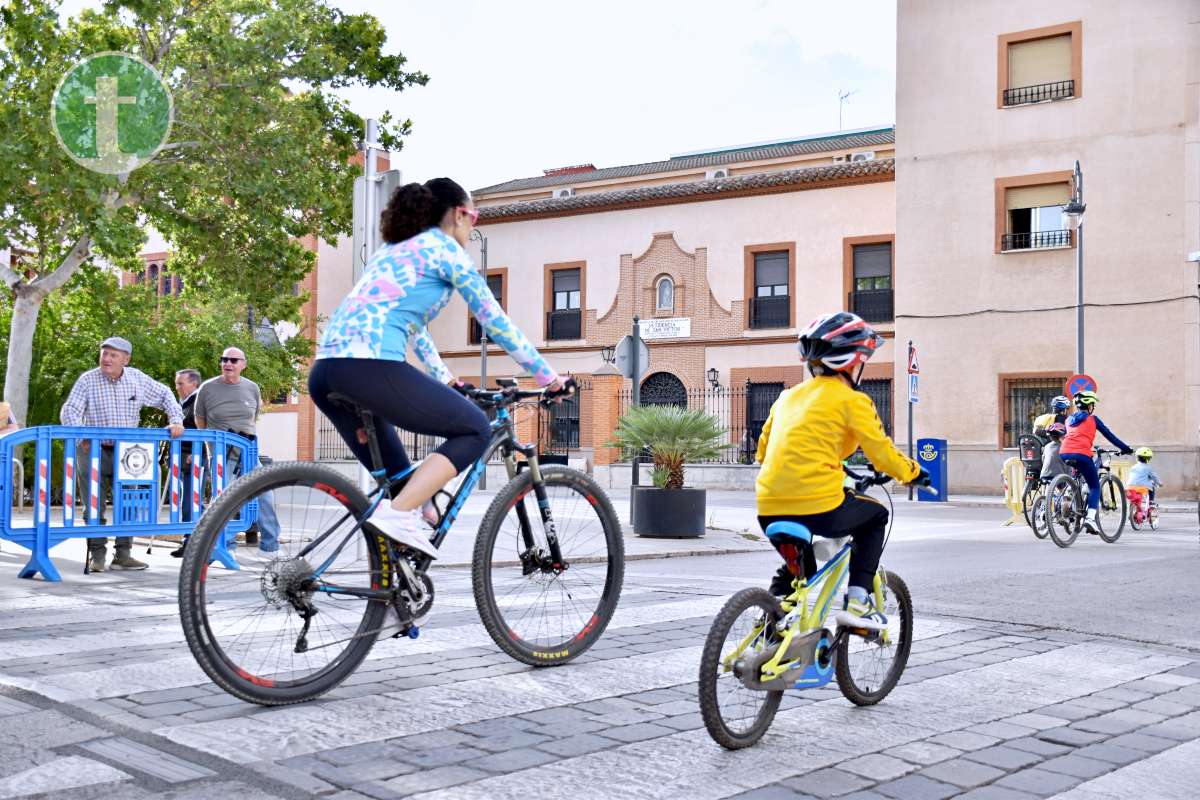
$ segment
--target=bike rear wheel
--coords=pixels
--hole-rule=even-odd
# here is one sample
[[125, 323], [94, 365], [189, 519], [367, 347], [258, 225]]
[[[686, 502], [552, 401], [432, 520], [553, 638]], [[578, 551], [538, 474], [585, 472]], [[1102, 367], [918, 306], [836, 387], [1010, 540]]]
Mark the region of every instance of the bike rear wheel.
[[776, 625], [783, 616], [778, 600], [766, 590], [748, 587], [738, 592], [727, 601], [715, 618], [702, 650], [698, 690], [701, 715], [710, 736], [723, 747], [731, 750], [745, 748], [757, 742], [769, 728], [778, 710], [783, 694], [782, 690], [769, 691], [750, 689], [743, 684], [738, 674], [743, 658], [748, 654], [761, 653], [779, 643]]
[[1123, 531], [1127, 516], [1127, 500], [1124, 487], [1119, 478], [1112, 474], [1104, 474], [1100, 480], [1100, 504], [1099, 508], [1100, 536], [1106, 543], [1114, 543], [1119, 539]]
[[887, 636], [876, 634], [866, 637], [844, 631], [836, 652], [835, 674], [839, 688], [847, 699], [859, 706], [874, 705], [884, 699], [896, 685], [905, 668], [912, 646], [913, 614], [911, 595], [904, 581], [892, 572], [884, 571], [883, 597], [884, 605], [880, 610], [888, 619]]
[[1048, 535], [1047, 519], [1045, 511], [1046, 503], [1046, 497], [1043, 493], [1039, 493], [1035, 500], [1030, 513], [1030, 524], [1036, 538], [1044, 540]]
[[1068, 475], [1060, 475], [1054, 479], [1046, 493], [1045, 500], [1045, 511], [1047, 532], [1056, 545], [1062, 548], [1071, 546], [1080, 532], [1084, 511], [1082, 499], [1077, 484]]
[[1156, 505], [1151, 504], [1148, 508], [1147, 513], [1147, 520], [1151, 530], [1158, 530], [1159, 526], [1159, 511]]
[[[180, 616], [186, 640], [199, 665], [214, 683], [241, 700], [269, 706], [298, 703], [318, 696], [337, 686], [356, 669], [371, 650], [384, 621], [388, 604], [349, 595], [333, 595], [326, 591], [333, 585], [364, 590], [390, 586], [394, 578], [386, 542], [361, 532], [349, 533], [369, 505], [365, 495], [350, 481], [331, 469], [315, 463], [278, 463], [255, 470], [234, 482], [206, 509], [186, 547], [179, 577]], [[231, 570], [213, 566], [213, 550], [229, 525], [238, 526], [241, 510], [248, 502], [262, 501], [269, 492], [279, 512], [280, 530], [279, 550], [270, 553], [248, 546], [234, 551], [240, 568]], [[299, 607], [314, 609], [306, 635], [307, 647], [297, 652], [304, 620]], [[302, 558], [300, 552], [326, 531], [331, 534]], [[327, 567], [317, 579], [314, 571], [328, 561]]]
[[[513, 659], [535, 666], [561, 665], [581, 655], [600, 637], [612, 618], [622, 589], [624, 569], [623, 539], [620, 524], [605, 492], [586, 474], [561, 466], [543, 466], [540, 470], [565, 569], [551, 563], [546, 535], [530, 471], [523, 471], [497, 493], [479, 528], [472, 561], [472, 585], [481, 620], [495, 643]], [[531, 538], [532, 548], [525, 540], [526, 531]]]

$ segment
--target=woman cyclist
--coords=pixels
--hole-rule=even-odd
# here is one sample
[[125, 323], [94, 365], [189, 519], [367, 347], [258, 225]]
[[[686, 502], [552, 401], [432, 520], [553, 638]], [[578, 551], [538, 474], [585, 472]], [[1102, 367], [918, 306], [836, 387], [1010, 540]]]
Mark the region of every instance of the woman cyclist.
[[1111, 432], [1094, 412], [1099, 397], [1092, 391], [1083, 391], [1073, 395], [1077, 411], [1067, 419], [1067, 433], [1063, 440], [1060, 452], [1063, 461], [1075, 468], [1084, 479], [1088, 487], [1088, 512], [1083, 524], [1091, 534], [1099, 534], [1098, 510], [1100, 502], [1099, 475], [1094, 459], [1094, 442], [1097, 432], [1102, 434], [1125, 455], [1134, 452]]
[[[435, 178], [423, 184], [413, 183], [397, 188], [381, 216], [381, 232], [386, 243], [372, 257], [361, 279], [333, 314], [321, 339], [309, 378], [309, 390], [315, 404], [328, 417], [361, 463], [370, 465], [370, 450], [361, 436], [359, 415], [329, 398], [336, 392], [374, 413], [383, 463], [389, 475], [396, 475], [411, 465], [394, 428], [443, 437], [446, 441], [418, 467], [391, 504], [382, 503], [367, 521], [382, 534], [408, 547], [436, 558], [420, 509], [442, 487], [482, 455], [490, 439], [489, 420], [465, 395], [470, 385], [455, 380], [440, 357], [427, 328], [457, 290], [492, 342], [498, 343], [553, 396], [573, 393], [574, 381], [561, 379], [498, 305], [464, 247], [479, 215], [468, 193], [449, 178]], [[406, 361], [410, 345], [425, 374]]]

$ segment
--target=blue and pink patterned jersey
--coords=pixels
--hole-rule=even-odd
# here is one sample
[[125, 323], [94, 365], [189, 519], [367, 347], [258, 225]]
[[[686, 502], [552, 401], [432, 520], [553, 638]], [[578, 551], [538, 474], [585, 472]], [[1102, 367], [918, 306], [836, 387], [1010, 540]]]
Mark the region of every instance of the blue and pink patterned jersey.
[[553, 383], [558, 376], [498, 304], [466, 251], [439, 227], [433, 227], [403, 242], [382, 246], [370, 260], [363, 275], [332, 316], [320, 340], [316, 358], [355, 358], [406, 361], [409, 343], [425, 371], [440, 382], [448, 382], [453, 377], [442, 360], [426, 327], [448, 303], [453, 290], [458, 290], [491, 341], [503, 347], [519, 365], [527, 369], [541, 387]]

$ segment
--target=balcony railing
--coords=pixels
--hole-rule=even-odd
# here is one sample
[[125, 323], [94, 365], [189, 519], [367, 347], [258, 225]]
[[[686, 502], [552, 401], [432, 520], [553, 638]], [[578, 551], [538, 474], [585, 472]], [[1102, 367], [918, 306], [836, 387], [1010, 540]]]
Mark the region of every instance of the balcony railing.
[[579, 309], [548, 311], [546, 319], [546, 340], [573, 340], [582, 338], [582, 315]]
[[1002, 234], [1001, 247], [1002, 252], [1018, 250], [1065, 247], [1070, 246], [1072, 241], [1070, 230], [1056, 230], [1024, 233]]
[[790, 327], [791, 322], [790, 317], [791, 301], [789, 296], [775, 296], [771, 297], [753, 297], [750, 301], [750, 329]]
[[848, 305], [849, 309], [867, 322], [886, 322], [894, 320], [894, 294], [892, 289], [877, 289], [850, 292]]
[[1074, 80], [1065, 80], [1056, 82], [1006, 89], [1003, 93], [1003, 102], [1005, 106], [1011, 106], [1063, 99], [1074, 97]]

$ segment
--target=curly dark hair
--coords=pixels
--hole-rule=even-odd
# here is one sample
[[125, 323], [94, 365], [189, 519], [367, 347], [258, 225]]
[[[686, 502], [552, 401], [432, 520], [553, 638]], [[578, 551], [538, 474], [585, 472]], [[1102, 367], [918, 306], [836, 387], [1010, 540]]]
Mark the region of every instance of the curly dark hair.
[[469, 194], [453, 180], [444, 177], [432, 179], [423, 184], [410, 183], [395, 189], [380, 219], [380, 226], [383, 239], [390, 244], [402, 242], [441, 222], [446, 212], [450, 209], [465, 205], [469, 202]]

